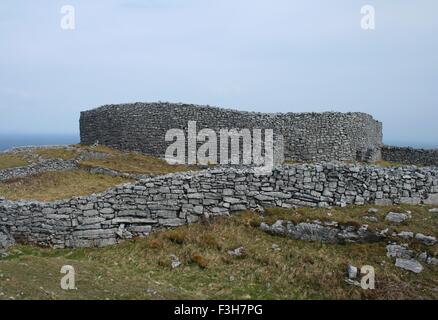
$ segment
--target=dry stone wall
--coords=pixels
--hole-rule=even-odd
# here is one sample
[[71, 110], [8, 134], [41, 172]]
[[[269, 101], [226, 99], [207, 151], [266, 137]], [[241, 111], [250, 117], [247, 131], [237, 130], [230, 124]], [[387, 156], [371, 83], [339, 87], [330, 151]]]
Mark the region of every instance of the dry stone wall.
[[32, 243], [57, 247], [85, 247], [109, 245], [134, 236], [144, 236], [157, 229], [192, 223], [205, 216], [227, 215], [233, 212], [249, 209], [259, 209], [267, 207], [321, 206], [343, 206], [349, 204], [375, 204], [380, 205], [404, 203], [419, 204], [438, 204], [438, 170], [431, 168], [384, 168], [334, 163], [301, 164], [278, 167], [269, 175], [257, 176], [252, 168], [221, 168], [197, 172], [179, 173], [142, 180], [136, 183], [121, 185], [100, 194], [52, 202], [41, 202], [25, 201], [13, 202], [0, 199], [0, 229], [5, 229], [17, 242]]
[[402, 147], [384, 146], [382, 149], [382, 159], [388, 161], [392, 162], [396, 162], [406, 164], [417, 165], [438, 166], [438, 149], [418, 149], [407, 147]]
[[353, 160], [379, 160], [382, 143], [382, 125], [368, 114], [362, 113], [337, 113], [333, 112], [319, 113], [267, 113], [245, 112], [206, 106], [168, 103], [136, 103], [120, 105], [108, 105], [81, 113], [80, 121], [81, 143], [88, 144], [100, 143], [108, 146], [126, 150], [131, 150], [162, 157], [170, 143], [165, 141], [165, 133], [171, 128], [187, 130], [188, 121], [196, 121], [198, 131], [204, 128], [210, 128], [218, 132], [224, 128], [270, 129], [274, 129], [274, 137], [283, 136], [284, 140], [284, 154], [286, 159], [309, 161]]
[[62, 171], [69, 170], [77, 168], [77, 160], [49, 159], [47, 160], [41, 161], [22, 167], [9, 168], [0, 170], [0, 181], [4, 181], [22, 178], [29, 176], [34, 175], [41, 173], [55, 171]]

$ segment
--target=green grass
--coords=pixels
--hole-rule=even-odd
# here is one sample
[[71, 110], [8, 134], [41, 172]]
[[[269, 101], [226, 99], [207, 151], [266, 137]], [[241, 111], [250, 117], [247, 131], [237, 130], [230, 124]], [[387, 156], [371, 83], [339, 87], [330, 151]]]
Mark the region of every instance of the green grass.
[[21, 156], [20, 155], [10, 154], [1, 154], [0, 157], [0, 170], [5, 169], [19, 167], [27, 166], [29, 164], [27, 160]]
[[0, 196], [10, 200], [17, 200], [24, 199], [46, 201], [58, 200], [77, 196], [88, 195], [93, 193], [102, 192], [112, 186], [123, 183], [133, 181], [129, 179], [99, 174], [92, 174], [82, 170], [69, 170], [71, 171], [53, 172], [47, 172], [36, 175], [4, 182], [0, 182]]
[[[259, 217], [254, 213], [246, 212], [229, 218], [219, 218], [210, 223], [206, 222], [155, 233], [147, 238], [131, 240], [114, 246], [95, 249], [70, 249], [56, 250], [25, 246], [16, 246], [11, 251], [11, 255], [0, 260], [0, 298], [33, 299], [273, 299], [438, 299], [438, 268], [425, 264], [422, 274], [414, 274], [395, 267], [392, 259], [386, 257], [385, 243], [334, 245], [297, 241], [267, 234], [258, 229], [254, 223]], [[345, 283], [345, 268], [350, 263], [356, 266], [372, 265], [376, 272], [376, 290], [365, 290]], [[77, 274], [77, 290], [65, 291], [60, 289], [59, 282], [61, 278], [60, 269], [65, 263], [74, 266]], [[241, 246], [245, 247], [245, 255], [239, 259], [228, 255], [227, 251]], [[176, 255], [183, 264], [175, 269], [170, 268], [171, 254]], [[272, 248], [273, 243], [282, 249], [276, 252]], [[391, 210], [387, 206], [380, 211]], [[409, 210], [414, 211], [416, 207], [410, 206]], [[348, 208], [343, 208], [344, 212], [348, 213]], [[303, 215], [308, 209], [302, 209]], [[312, 218], [315, 213], [308, 213]]]

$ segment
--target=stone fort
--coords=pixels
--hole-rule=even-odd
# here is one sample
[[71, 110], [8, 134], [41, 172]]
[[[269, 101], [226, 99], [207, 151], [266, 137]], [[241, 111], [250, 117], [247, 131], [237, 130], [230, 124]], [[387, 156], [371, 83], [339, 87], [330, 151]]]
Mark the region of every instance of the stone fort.
[[[102, 193], [48, 202], [26, 200], [14, 201], [0, 198], [0, 251], [15, 242], [29, 243], [60, 248], [105, 246], [138, 236], [145, 236], [157, 230], [196, 222], [207, 217], [226, 215], [244, 210], [262, 211], [266, 208], [324, 207], [368, 204], [385, 205], [413, 204], [438, 205], [438, 150], [427, 150], [382, 146], [382, 124], [365, 113], [278, 113], [272, 114], [235, 111], [206, 106], [164, 103], [137, 103], [124, 105], [109, 105], [81, 113], [80, 122], [82, 144], [100, 143], [111, 147], [162, 156], [171, 142], [164, 141], [168, 129], [187, 129], [188, 121], [197, 121], [197, 128], [224, 129], [274, 129], [274, 134], [282, 137], [285, 158], [302, 162], [277, 166], [268, 175], [259, 175], [250, 167], [221, 166], [200, 171], [175, 173], [138, 179], [131, 183], [115, 186]], [[51, 159], [24, 167], [0, 170], [0, 181], [26, 176], [52, 170], [67, 170], [77, 168], [76, 160]], [[410, 164], [431, 165], [427, 167], [406, 166], [386, 167], [353, 162], [354, 160], [374, 161], [382, 159]], [[352, 226], [347, 233], [353, 242], [363, 230], [361, 226]], [[326, 226], [317, 225], [311, 230], [326, 230]], [[344, 235], [345, 230], [329, 230]]]
[[187, 131], [188, 121], [196, 121], [198, 131], [204, 128], [210, 128], [217, 132], [221, 129], [274, 129], [274, 142], [277, 137], [282, 136], [284, 156], [285, 159], [297, 161], [327, 161], [334, 160], [347, 161], [351, 160], [366, 161], [381, 160], [382, 138], [382, 124], [366, 113], [341, 113], [335, 112], [313, 113], [268, 113], [246, 112], [214, 107], [193, 105], [178, 103], [141, 103], [110, 105], [103, 106], [89, 111], [82, 112], [80, 118], [80, 136], [82, 144], [92, 144], [97, 143], [124, 150], [136, 151], [155, 156], [163, 156], [169, 143], [165, 141], [166, 132], [170, 129], [182, 129]]

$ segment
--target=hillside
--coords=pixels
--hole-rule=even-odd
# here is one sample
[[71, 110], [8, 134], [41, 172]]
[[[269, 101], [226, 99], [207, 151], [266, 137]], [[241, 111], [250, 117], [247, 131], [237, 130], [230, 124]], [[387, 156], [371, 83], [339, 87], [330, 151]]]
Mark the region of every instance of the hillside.
[[[387, 241], [371, 243], [329, 244], [296, 240], [265, 233], [259, 227], [260, 220], [269, 223], [284, 217], [285, 212], [274, 211], [267, 212], [264, 218], [256, 213], [244, 212], [235, 216], [154, 233], [146, 238], [136, 238], [118, 245], [94, 249], [69, 249], [57, 250], [40, 248], [32, 246], [15, 246], [0, 259], [0, 299], [235, 299], [438, 299], [438, 267], [421, 261], [425, 269], [418, 274], [396, 267], [393, 258], [387, 256]], [[379, 213], [373, 214], [380, 222], [380, 227], [417, 232], [435, 230], [433, 234], [437, 236], [438, 217], [428, 212], [427, 208], [415, 206], [379, 207]], [[332, 220], [344, 216], [343, 223], [362, 222], [368, 215], [369, 206], [332, 209], [304, 209], [286, 212], [295, 219], [313, 219], [324, 216]], [[374, 290], [364, 290], [348, 281], [346, 269], [349, 264], [356, 266], [369, 265], [375, 267], [376, 281]], [[65, 263], [74, 266], [77, 274], [77, 290], [67, 291], [61, 290], [59, 283], [61, 278], [60, 269]], [[411, 211], [413, 219], [399, 227], [395, 227], [381, 218], [390, 210]], [[438, 245], [428, 246], [412, 240], [406, 240], [410, 248], [419, 252], [425, 251], [436, 256], [438, 252]]]
[[[54, 226], [68, 223], [75, 213], [82, 225], [67, 227], [69, 231], [93, 234], [116, 219], [119, 198], [144, 210], [125, 210], [124, 214], [142, 217], [124, 217], [116, 232], [119, 243], [101, 248], [47, 248], [43, 243], [31, 245], [17, 238], [18, 243], [0, 251], [0, 299], [328, 299], [438, 299], [438, 209], [433, 205], [417, 204], [329, 206], [325, 208], [296, 208], [285, 203], [285, 193], [271, 190], [270, 184], [285, 191], [288, 183], [299, 189], [301, 181], [265, 179], [260, 196], [264, 203], [279, 203], [290, 208], [272, 208], [240, 211], [220, 217], [200, 215], [196, 223], [174, 227], [184, 221], [169, 216], [171, 223], [148, 227], [145, 238], [126, 231], [143, 229], [132, 221], [151, 223], [154, 214], [145, 217], [145, 201], [129, 197], [136, 192], [145, 199], [160, 199], [176, 209], [178, 202], [168, 202], [154, 191], [172, 195], [161, 183], [169, 180], [181, 200], [190, 192], [189, 207], [203, 202], [192, 186], [182, 187], [176, 179], [141, 180], [151, 185], [150, 190], [133, 182], [171, 172], [200, 170], [192, 166], [171, 166], [160, 159], [131, 152], [127, 153], [104, 147], [69, 146], [54, 148], [24, 148], [0, 155], [0, 198], [50, 201], [101, 192], [118, 184], [131, 183], [118, 194], [107, 193], [114, 198], [113, 207], [102, 207], [100, 211], [88, 209], [89, 203], [84, 202], [85, 211], [69, 207], [72, 216], [56, 213], [56, 205], [62, 205], [62, 201], [54, 202], [54, 209], [46, 208], [40, 214], [37, 204], [31, 204], [33, 217], [61, 214], [58, 219], [34, 220], [32, 228], [45, 235]], [[292, 165], [291, 170], [301, 170], [302, 179], [330, 178], [328, 185], [336, 181], [342, 186], [350, 185], [350, 189], [342, 188], [344, 193], [352, 195], [351, 182], [361, 181], [359, 186], [380, 180], [378, 187], [385, 191], [385, 181], [401, 187], [400, 195], [405, 195], [408, 187], [414, 196], [426, 183], [435, 188], [434, 171], [409, 169], [415, 179], [408, 176], [400, 165], [383, 162], [369, 170], [361, 165], [327, 166], [337, 171], [325, 173], [328, 167], [309, 165]], [[225, 184], [228, 188], [237, 182], [235, 195], [224, 198], [224, 207], [243, 208], [242, 178], [233, 173], [227, 181], [222, 170], [216, 170], [216, 185]], [[351, 271], [366, 265], [375, 269], [375, 289], [364, 290], [360, 285], [361, 275], [352, 276]], [[61, 268], [64, 264], [75, 267], [77, 290], [65, 291], [60, 288]], [[213, 171], [183, 178], [207, 188], [205, 180], [199, 183], [198, 178], [207, 179]], [[318, 193], [313, 189], [296, 193], [307, 199], [316, 199]], [[363, 180], [358, 173], [363, 169], [371, 182]], [[4, 229], [0, 229], [0, 241], [7, 234]], [[270, 201], [266, 194], [281, 197]], [[245, 184], [259, 186], [257, 180]], [[27, 218], [28, 212], [16, 211]], [[411, 181], [412, 187], [399, 181]], [[156, 207], [160, 215], [166, 210]], [[384, 191], [373, 191], [383, 197]], [[7, 214], [3, 224], [8, 227]], [[153, 181], [159, 185], [155, 191]], [[165, 214], [174, 212], [168, 208]], [[355, 199], [364, 199], [358, 194]], [[9, 210], [7, 205], [1, 210]]]

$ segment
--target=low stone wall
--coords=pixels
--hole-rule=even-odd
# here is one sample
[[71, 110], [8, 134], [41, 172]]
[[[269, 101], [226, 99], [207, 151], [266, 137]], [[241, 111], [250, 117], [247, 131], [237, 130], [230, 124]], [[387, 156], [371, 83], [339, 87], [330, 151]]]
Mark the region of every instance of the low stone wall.
[[408, 147], [402, 147], [384, 146], [382, 149], [382, 159], [387, 161], [403, 163], [403, 164], [420, 165], [434, 166], [438, 166], [438, 149], [416, 149]]
[[367, 204], [388, 205], [393, 203], [430, 204], [438, 204], [438, 170], [431, 168], [384, 168], [344, 164], [325, 163], [321, 164], [300, 164], [278, 167], [269, 175], [257, 176], [251, 168], [221, 168], [198, 172], [180, 173], [146, 179], [133, 184], [120, 185], [100, 194], [47, 203], [43, 202], [23, 202], [0, 201], [0, 227], [5, 227], [17, 242], [33, 243], [58, 247], [79, 247], [102, 246], [116, 243], [122, 239], [128, 239], [134, 236], [144, 236], [157, 229], [176, 226], [195, 222], [202, 216], [228, 215], [233, 212], [248, 209], [259, 209], [263, 207], [326, 206], [343, 206], [349, 204]]
[[49, 159], [50, 160], [46, 160], [34, 163], [24, 167], [19, 167], [11, 168], [0, 170], [0, 181], [4, 181], [16, 179], [25, 177], [45, 172], [70, 170], [76, 168], [78, 164], [76, 160]]
[[[26, 147], [17, 147], [5, 152], [0, 153], [1, 154], [16, 154], [20, 155], [30, 162], [28, 166], [8, 168], [0, 170], [0, 182], [22, 178], [46, 172], [64, 171], [69, 170], [76, 169], [83, 166], [79, 165], [81, 160], [96, 159], [103, 159], [109, 157], [109, 154], [99, 152], [84, 150], [78, 150], [70, 146], [30, 146]], [[61, 158], [56, 158], [46, 159], [38, 156], [34, 151], [41, 149], [63, 149], [67, 150], [78, 151], [78, 154], [73, 158], [69, 160], [65, 160]], [[127, 174], [104, 168], [96, 167], [83, 168], [93, 173], [97, 173], [108, 174], [114, 176], [122, 176], [137, 179], [145, 178], [147, 176], [141, 175]]]

